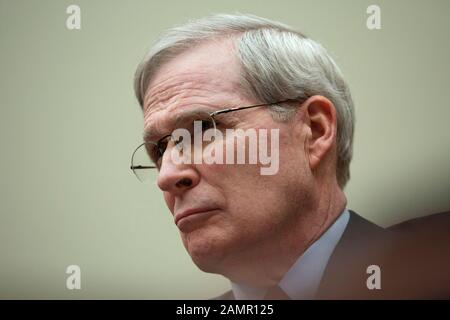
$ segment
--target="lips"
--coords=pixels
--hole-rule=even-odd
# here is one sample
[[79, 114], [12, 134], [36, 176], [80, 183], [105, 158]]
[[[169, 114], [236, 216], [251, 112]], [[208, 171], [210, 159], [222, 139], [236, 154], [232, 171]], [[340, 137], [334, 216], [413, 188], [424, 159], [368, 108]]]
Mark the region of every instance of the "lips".
[[176, 214], [174, 220], [175, 224], [177, 225], [180, 220], [186, 217], [193, 215], [204, 213], [215, 210], [219, 209], [217, 208], [192, 208], [194, 209], [189, 209]]

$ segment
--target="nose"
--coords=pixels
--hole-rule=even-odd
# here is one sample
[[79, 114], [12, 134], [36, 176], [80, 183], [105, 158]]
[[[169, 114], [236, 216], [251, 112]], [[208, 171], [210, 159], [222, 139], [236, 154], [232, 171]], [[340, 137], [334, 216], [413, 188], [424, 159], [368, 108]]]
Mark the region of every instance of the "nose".
[[168, 192], [174, 195], [180, 195], [190, 189], [195, 187], [199, 183], [200, 179], [199, 174], [193, 165], [187, 164], [174, 164], [171, 160], [169, 155], [168, 157], [169, 152], [166, 151], [163, 156], [157, 180], [157, 184], [159, 188], [163, 191]]

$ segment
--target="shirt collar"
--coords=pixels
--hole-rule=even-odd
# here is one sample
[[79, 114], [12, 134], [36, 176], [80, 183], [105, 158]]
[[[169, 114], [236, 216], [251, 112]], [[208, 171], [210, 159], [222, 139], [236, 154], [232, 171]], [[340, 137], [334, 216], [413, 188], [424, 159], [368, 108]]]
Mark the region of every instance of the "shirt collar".
[[[346, 208], [335, 222], [323, 233], [321, 237], [312, 244], [297, 260], [282, 278], [279, 283], [280, 288], [292, 299], [313, 299], [319, 286], [324, 270], [333, 251], [345, 230], [349, 220], [350, 214]], [[256, 288], [243, 284], [231, 282], [232, 290], [234, 295], [237, 300], [262, 300], [267, 291], [267, 288]]]

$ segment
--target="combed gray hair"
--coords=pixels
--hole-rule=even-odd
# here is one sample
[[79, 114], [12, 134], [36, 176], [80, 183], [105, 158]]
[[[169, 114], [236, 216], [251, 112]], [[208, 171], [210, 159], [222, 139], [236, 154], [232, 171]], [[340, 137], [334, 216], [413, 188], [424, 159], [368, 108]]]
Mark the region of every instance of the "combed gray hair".
[[[350, 177], [350, 164], [352, 156], [352, 150], [354, 126], [354, 109], [350, 91], [337, 65], [321, 45], [299, 32], [284, 24], [252, 15], [240, 15], [219, 14], [188, 22], [181, 26], [170, 29], [154, 44], [145, 58], [139, 65], [136, 71], [134, 85], [136, 96], [142, 108], [145, 93], [151, 78], [159, 66], [201, 42], [228, 37], [234, 37], [237, 58], [241, 65], [241, 79], [243, 93], [264, 103], [268, 103], [288, 99], [295, 99], [303, 101], [314, 95], [321, 95], [329, 99], [335, 106], [337, 115], [337, 152], [336, 175], [339, 184], [343, 189]], [[292, 108], [284, 104], [271, 107], [279, 119], [289, 119], [292, 114]]]

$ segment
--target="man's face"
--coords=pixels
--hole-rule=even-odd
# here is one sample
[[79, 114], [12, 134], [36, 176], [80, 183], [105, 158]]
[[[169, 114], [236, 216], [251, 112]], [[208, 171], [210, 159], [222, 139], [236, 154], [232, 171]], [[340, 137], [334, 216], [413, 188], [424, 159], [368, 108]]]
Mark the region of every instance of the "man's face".
[[[279, 129], [279, 169], [276, 175], [260, 175], [260, 165], [250, 164], [174, 164], [169, 155], [170, 146], [163, 156], [157, 183], [180, 231], [183, 243], [195, 263], [204, 271], [220, 273], [221, 269], [238, 262], [240, 258], [254, 254], [258, 249], [272, 246], [276, 251], [277, 240], [301, 221], [301, 207], [308, 205], [308, 186], [311, 182], [301, 135], [297, 127], [294, 131], [292, 122], [283, 123], [273, 120], [268, 108], [262, 107], [222, 115], [224, 126], [236, 129]], [[259, 102], [242, 95], [239, 85], [239, 66], [235, 58], [231, 41], [222, 41], [221, 43], [211, 42], [205, 43], [178, 56], [161, 67], [151, 80], [144, 101], [145, 130], [154, 130], [166, 134], [174, 131], [170, 120], [180, 113], [193, 108], [203, 108], [208, 111], [220, 110], [229, 107], [253, 105]], [[200, 211], [180, 219], [180, 215]]]

